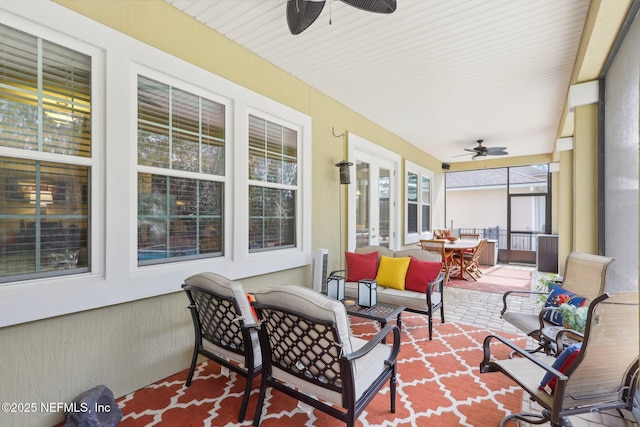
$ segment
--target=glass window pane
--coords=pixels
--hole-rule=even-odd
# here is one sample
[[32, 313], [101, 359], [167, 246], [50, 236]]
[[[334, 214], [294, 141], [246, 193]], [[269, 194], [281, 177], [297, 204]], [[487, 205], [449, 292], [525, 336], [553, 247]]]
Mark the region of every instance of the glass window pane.
[[168, 128], [161, 127], [151, 124], [139, 122], [138, 129], [138, 164], [140, 165], [157, 167], [162, 168], [169, 168], [169, 137]]
[[407, 205], [407, 219], [408, 217], [407, 229], [408, 233], [418, 233], [418, 208], [417, 204], [411, 204], [411, 203]]
[[509, 194], [534, 193], [548, 193], [548, 164], [542, 164], [540, 165], [535, 165], [509, 168]]
[[18, 31], [6, 26], [0, 25], [0, 115], [2, 126], [2, 145], [8, 147], [86, 157], [91, 156], [91, 58], [83, 54]]
[[138, 76], [138, 163], [141, 165], [223, 176], [225, 168], [225, 106], [218, 103], [143, 76]]
[[298, 163], [297, 154], [298, 135], [296, 131], [254, 116], [249, 116], [249, 162], [248, 171], [250, 179], [265, 182], [289, 185], [297, 185], [297, 167]]
[[409, 171], [407, 174], [407, 200], [411, 202], [418, 202], [418, 175]]
[[256, 186], [249, 186], [249, 248], [251, 252], [261, 249], [296, 246], [296, 192], [291, 190], [285, 190]]
[[357, 159], [356, 164], [356, 223], [356, 234], [357, 232], [356, 246], [360, 247], [368, 245], [370, 240], [369, 236], [370, 232], [370, 164]]
[[223, 183], [217, 182], [139, 173], [138, 178], [138, 260], [145, 264], [156, 262], [163, 259], [215, 253], [221, 255], [223, 244]]
[[421, 231], [424, 232], [430, 231], [430, 205], [423, 204], [422, 207], [422, 218]]
[[0, 157], [0, 239], [0, 280], [7, 281], [36, 277], [43, 273], [65, 270], [62, 274], [86, 271], [89, 265], [88, 252], [89, 234], [88, 199], [89, 168], [55, 163]]
[[424, 204], [430, 204], [431, 200], [430, 193], [430, 179], [427, 177], [422, 176], [424, 177], [421, 177], [421, 203]]

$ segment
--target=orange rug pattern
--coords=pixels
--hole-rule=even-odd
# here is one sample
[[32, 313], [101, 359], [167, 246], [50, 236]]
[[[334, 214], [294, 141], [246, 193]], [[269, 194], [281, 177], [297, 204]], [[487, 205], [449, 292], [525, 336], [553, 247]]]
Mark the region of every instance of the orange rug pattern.
[[532, 268], [527, 268], [504, 265], [497, 265], [495, 266], [481, 266], [480, 269], [483, 273], [481, 277], [475, 281], [465, 274], [466, 280], [461, 280], [451, 277], [449, 281], [448, 286], [459, 288], [498, 293], [503, 293], [508, 290], [531, 290]]
[[[356, 426], [496, 426], [503, 417], [510, 413], [521, 411], [523, 392], [504, 375], [496, 373], [479, 374], [479, 364], [482, 358], [482, 341], [491, 331], [459, 324], [435, 322], [433, 341], [428, 340], [427, 317], [404, 312], [403, 316], [402, 343], [398, 366], [396, 414], [389, 412], [388, 386], [382, 390], [359, 417]], [[221, 373], [220, 366], [211, 362], [205, 362], [197, 366], [191, 386], [185, 388], [186, 370], [119, 399], [118, 404], [124, 413], [119, 427], [160, 426], [251, 426], [257, 401], [259, 378], [255, 383], [244, 424], [236, 422], [246, 380], [232, 372], [228, 377]], [[344, 426], [341, 422], [319, 411], [299, 406], [297, 401], [277, 391], [268, 388], [261, 423], [265, 427], [300, 426]], [[373, 336], [379, 329], [378, 324], [363, 319], [351, 318], [353, 333], [364, 338]], [[523, 339], [503, 333], [520, 345], [525, 344]], [[501, 358], [509, 357], [506, 347], [502, 355], [499, 350], [496, 355]]]

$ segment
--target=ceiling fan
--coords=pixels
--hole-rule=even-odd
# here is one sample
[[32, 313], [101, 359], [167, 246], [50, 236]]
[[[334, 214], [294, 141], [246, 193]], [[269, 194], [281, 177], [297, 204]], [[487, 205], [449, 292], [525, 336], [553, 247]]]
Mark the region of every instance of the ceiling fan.
[[[308, 28], [319, 16], [325, 4], [326, 0], [287, 0], [287, 12], [286, 10], [287, 21], [290, 31], [294, 35], [299, 34]], [[343, 2], [359, 9], [371, 12], [386, 14], [393, 13], [396, 9], [396, 0], [340, 0]]]
[[486, 147], [482, 145], [484, 140], [480, 139], [476, 141], [478, 146], [471, 149], [466, 148], [463, 150], [473, 153], [472, 159], [475, 159], [479, 157], [506, 155], [507, 156], [506, 147]]

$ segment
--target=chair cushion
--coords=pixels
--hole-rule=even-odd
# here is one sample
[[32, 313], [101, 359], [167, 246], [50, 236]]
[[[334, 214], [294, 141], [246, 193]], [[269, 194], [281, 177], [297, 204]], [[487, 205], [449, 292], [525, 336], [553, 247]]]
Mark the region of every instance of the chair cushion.
[[379, 256], [383, 256], [381, 255], [392, 257], [394, 256], [395, 251], [383, 246], [375, 245], [367, 245], [369, 246], [357, 247], [355, 248], [354, 252], [360, 254], [365, 254], [373, 252], [378, 252]]
[[[566, 373], [569, 368], [580, 351], [582, 343], [578, 343], [569, 346], [564, 350], [561, 353], [556, 359], [552, 366], [554, 368], [562, 373]], [[546, 391], [550, 396], [554, 393], [557, 381], [557, 377], [550, 373], [546, 373], [540, 384], [539, 389]]]
[[405, 287], [405, 280], [411, 259], [409, 257], [401, 258], [394, 258], [383, 256], [382, 255], [375, 279], [378, 285], [395, 289], [403, 290]]
[[405, 289], [425, 293], [428, 284], [432, 282], [439, 274], [442, 268], [442, 263], [438, 262], [433, 262], [421, 261], [413, 257], [411, 257], [405, 280]]
[[345, 352], [352, 353], [352, 347], [350, 339], [350, 326], [345, 307], [341, 302], [328, 297], [312, 289], [293, 285], [282, 285], [276, 287], [264, 288], [255, 292], [255, 297], [257, 302], [263, 304], [269, 304], [299, 312], [323, 320], [328, 320], [335, 321], [341, 342], [344, 347]]
[[242, 286], [239, 282], [229, 280], [223, 276], [209, 272], [198, 273], [185, 279], [185, 284], [198, 287], [209, 290], [221, 295], [235, 298], [244, 319], [245, 324], [252, 324], [256, 322], [252, 310]]
[[350, 252], [346, 252], [345, 255], [348, 272], [346, 281], [354, 281], [356, 282], [363, 279], [374, 279], [376, 276], [378, 268], [378, 252], [372, 252], [363, 254]]
[[441, 260], [441, 254], [421, 249], [406, 249], [408, 250], [403, 250], [395, 252], [395, 257], [412, 257], [417, 259], [421, 261], [425, 261], [440, 262]]
[[[375, 348], [361, 358], [357, 359], [354, 364], [355, 370], [355, 398], [359, 399], [371, 384], [371, 382], [381, 374], [386, 367], [384, 362], [390, 355], [391, 347], [383, 344], [378, 344]], [[309, 394], [333, 403], [339, 407], [343, 407], [343, 395], [320, 385], [314, 385], [290, 374], [275, 366], [273, 368], [273, 376], [296, 388]], [[352, 337], [354, 351], [365, 345], [367, 341], [356, 337]]]
[[[585, 303], [586, 299], [562, 288], [560, 285], [553, 285], [549, 288], [551, 291], [545, 303], [545, 308], [549, 307], [556, 308], [565, 303], [576, 306], [581, 306]], [[561, 310], [548, 310], [544, 315], [544, 319], [555, 325], [563, 326], [563, 320]]]
[[[364, 356], [355, 360], [355, 375], [356, 399], [359, 399], [366, 390], [371, 384], [383, 371], [387, 366], [384, 362], [389, 358], [391, 351], [391, 347], [384, 344], [378, 344], [376, 347]], [[352, 337], [354, 349], [355, 351], [364, 346], [369, 341], [355, 337]]]

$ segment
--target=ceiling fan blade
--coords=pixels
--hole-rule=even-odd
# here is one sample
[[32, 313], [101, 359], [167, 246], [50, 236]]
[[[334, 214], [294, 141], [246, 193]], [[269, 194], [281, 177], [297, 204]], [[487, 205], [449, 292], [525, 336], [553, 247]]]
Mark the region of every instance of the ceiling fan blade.
[[499, 152], [504, 151], [508, 148], [504, 147], [487, 147], [487, 152], [490, 154], [494, 152]]
[[287, 5], [286, 14], [288, 26], [291, 34], [295, 35], [299, 34], [308, 28], [319, 16], [325, 4], [325, 0], [315, 1], [317, 0], [288, 0]]
[[371, 12], [386, 14], [393, 13], [396, 9], [397, 5], [395, 0], [341, 0], [341, 1], [359, 9]]
[[464, 148], [464, 150], [469, 152], [476, 153], [479, 151], [475, 149], [472, 149]]
[[508, 152], [504, 151], [491, 151], [486, 154], [493, 156], [508, 155]]

